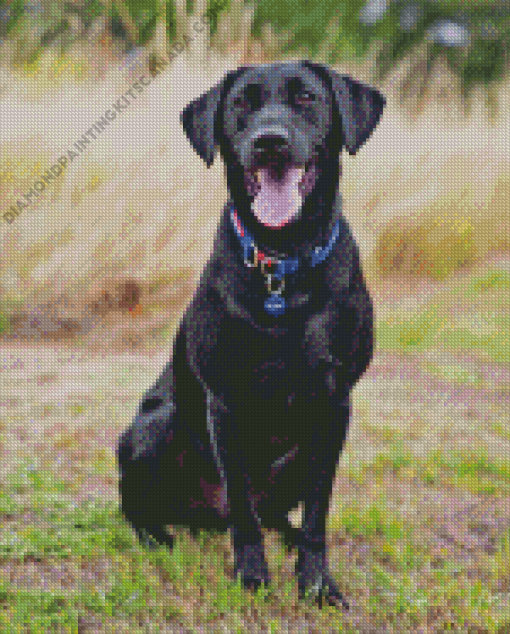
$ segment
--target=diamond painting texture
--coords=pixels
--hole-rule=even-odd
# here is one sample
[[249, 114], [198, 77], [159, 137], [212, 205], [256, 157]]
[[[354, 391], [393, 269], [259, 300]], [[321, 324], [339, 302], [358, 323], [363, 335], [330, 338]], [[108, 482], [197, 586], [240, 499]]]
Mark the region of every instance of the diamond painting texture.
[[[508, 361], [510, 149], [508, 81], [500, 86], [497, 118], [488, 117], [492, 102], [476, 95], [466, 116], [457, 77], [445, 62], [458, 52], [473, 78], [490, 83], [505, 59], [506, 7], [480, 4], [467, 22], [447, 3], [390, 4], [377, 2], [319, 3], [147, 3], [42, 2], [0, 4], [0, 347], [0, 532], [2, 601], [0, 632], [499, 632], [510, 628], [509, 370]], [[407, 52], [389, 77], [376, 77], [370, 70], [385, 68], [391, 46]], [[364, 45], [386, 35], [382, 58], [372, 58]]]

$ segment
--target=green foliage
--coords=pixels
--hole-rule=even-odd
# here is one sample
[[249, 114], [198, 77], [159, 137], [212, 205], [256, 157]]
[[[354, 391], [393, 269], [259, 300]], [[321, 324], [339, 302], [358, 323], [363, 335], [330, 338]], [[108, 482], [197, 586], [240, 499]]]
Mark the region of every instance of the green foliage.
[[[138, 28], [138, 40], [135, 44], [142, 46], [153, 36], [156, 25], [160, 12], [160, 4], [159, 0], [122, 0], [128, 10], [131, 17], [135, 22]], [[115, 3], [113, 3], [113, 13], [120, 17], [115, 7]]]
[[478, 82], [488, 83], [502, 78], [505, 70], [504, 61], [505, 48], [502, 41], [494, 40], [478, 40], [473, 45], [467, 56], [462, 72], [463, 82], [467, 88]]
[[339, 19], [337, 33], [330, 56], [329, 62], [334, 63], [339, 59], [363, 56], [368, 52], [374, 38], [379, 38], [383, 41], [387, 41], [394, 36], [396, 29], [396, 19], [393, 11], [388, 11], [382, 19], [372, 26], [367, 26], [360, 23], [359, 18], [360, 11], [365, 4], [364, 0], [347, 3], [338, 10]]
[[[220, 13], [223, 12], [227, 13], [230, 8], [230, 0], [208, 0], [207, 9], [204, 16], [207, 20], [209, 24], [210, 34], [213, 35], [217, 30]], [[167, 35], [170, 42], [174, 41], [177, 35], [176, 9], [174, 0], [168, 0], [166, 7]], [[192, 15], [194, 11], [194, 4], [193, 0], [186, 0], [186, 11], [187, 15]]]
[[210, 32], [212, 36], [216, 32], [219, 18], [219, 14], [223, 11], [228, 12], [230, 5], [230, 0], [208, 0], [206, 15], [209, 21], [210, 27]]
[[25, 10], [25, 0], [13, 0], [10, 2], [7, 0], [0, 0], [0, 9], [3, 15], [2, 20], [0, 23], [0, 36], [4, 32], [7, 34], [13, 32], [14, 28], [18, 23], [20, 19], [23, 15]]
[[[378, 47], [375, 80], [380, 82], [402, 61], [418, 50], [426, 63], [414, 66], [409, 76], [407, 92], [423, 92], [436, 59], [443, 58], [461, 81], [461, 94], [465, 99], [476, 85], [487, 85], [502, 79], [506, 71], [505, 58], [507, 54], [510, 32], [510, 9], [504, 4], [495, 4], [491, 1], [444, 0], [437, 2], [418, 0], [389, 3], [387, 10], [369, 25], [359, 19], [367, 4], [366, 0], [254, 0], [254, 14], [251, 35], [255, 38], [262, 38], [264, 25], [270, 24], [277, 34], [288, 34], [279, 52], [283, 55], [300, 51], [312, 58], [320, 58], [329, 63], [366, 55], [374, 46]], [[59, 41], [63, 49], [69, 47], [78, 35], [69, 29], [68, 16], [72, 13], [79, 16], [86, 30], [97, 17], [106, 13], [121, 19], [121, 13], [128, 12], [139, 30], [136, 45], [144, 45], [153, 37], [157, 21], [164, 6], [161, 0], [115, 0], [111, 3], [88, 0], [81, 6], [61, 0], [43, 3], [43, 10], [28, 11], [25, 0], [0, 0], [0, 36], [19, 34], [22, 38], [25, 29], [34, 29], [34, 23], [45, 26], [36, 45], [23, 53], [26, 59], [32, 62], [55, 41]], [[448, 20], [468, 26], [471, 40], [462, 46], [448, 46], [433, 40], [429, 30], [440, 20]], [[220, 14], [229, 15], [232, 11], [230, 0], [208, 0], [206, 14], [211, 35], [217, 31]], [[176, 9], [174, 0], [168, 0], [166, 7], [167, 36], [170, 42], [177, 38]], [[418, 12], [408, 24], [402, 22], [403, 11], [414, 9]], [[186, 0], [186, 13], [190, 15], [197, 9], [193, 0]]]
[[[425, 50], [426, 64], [419, 72], [414, 68], [411, 83], [427, 80], [435, 60], [443, 56], [452, 71], [461, 78], [463, 95], [467, 96], [473, 86], [500, 80], [505, 74], [505, 59], [510, 33], [510, 12], [496, 11], [491, 2], [464, 2], [453, 0], [432, 3], [427, 0], [418, 0], [411, 4], [418, 8], [418, 15], [414, 24], [407, 30], [401, 25], [402, 9], [411, 6], [410, 2], [391, 3], [383, 16], [372, 24], [363, 24], [360, 20], [360, 12], [366, 4], [365, 0], [354, 0], [339, 2], [332, 0], [281, 0], [276, 3], [272, 0], [257, 0], [251, 34], [256, 38], [261, 38], [264, 24], [271, 24], [276, 33], [289, 32], [291, 36], [281, 53], [288, 53], [300, 50], [307, 51], [312, 58], [326, 56], [329, 63], [344, 59], [365, 56], [374, 44], [380, 45], [377, 57], [376, 80], [381, 81], [402, 61], [424, 43], [429, 43]], [[438, 20], [457, 20], [459, 16], [470, 26], [471, 44], [460, 47], [448, 46], [433, 41], [429, 31]]]
[[[414, 28], [409, 31], [404, 30], [396, 26], [391, 37], [385, 43], [378, 54], [376, 74], [379, 80], [384, 79], [388, 73], [392, 72], [396, 68], [397, 64], [403, 60], [417, 47], [426, 39], [427, 29], [437, 20], [444, 16], [444, 6], [439, 3], [433, 3], [424, 2], [420, 3], [421, 17], [418, 19]], [[391, 10], [395, 23], [399, 20], [397, 12], [401, 10], [401, 6], [393, 4]]]
[[177, 31], [176, 10], [175, 4], [173, 0], [167, 1], [166, 10], [167, 36], [170, 42], [171, 42], [175, 39]]
[[316, 55], [325, 34], [325, 28], [334, 17], [343, 9], [349, 8], [349, 12], [359, 10], [364, 0], [354, 0], [340, 9], [338, 3], [334, 0], [325, 0], [321, 2], [312, 2], [308, 0], [281, 0], [276, 4], [271, 0], [262, 0], [256, 4], [252, 32], [255, 37], [260, 37], [263, 24], [271, 23], [277, 33], [290, 30], [294, 34], [286, 49], [290, 51], [300, 48], [307, 48], [312, 56]]

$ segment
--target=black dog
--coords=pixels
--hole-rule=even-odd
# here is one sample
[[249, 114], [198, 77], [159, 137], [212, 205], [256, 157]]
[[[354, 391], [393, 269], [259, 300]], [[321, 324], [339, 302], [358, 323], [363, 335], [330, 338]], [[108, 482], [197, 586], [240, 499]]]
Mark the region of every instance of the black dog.
[[[317, 600], [347, 606], [328, 569], [325, 538], [326, 518], [337, 462], [349, 427], [349, 392], [370, 363], [373, 344], [372, 305], [363, 280], [357, 247], [343, 215], [338, 187], [342, 146], [352, 154], [368, 139], [378, 121], [386, 101], [378, 91], [308, 61], [238, 69], [185, 108], [181, 116], [184, 129], [196, 153], [210, 166], [219, 145], [231, 196], [218, 229], [213, 252], [191, 304], [187, 308], [175, 340], [173, 358], [153, 388], [145, 396], [134, 422], [121, 438], [118, 453], [122, 476], [120, 485], [123, 513], [146, 544], [173, 543], [164, 528], [168, 524], [220, 530], [232, 529], [236, 571], [247, 588], [270, 582], [262, 543], [261, 526], [281, 530], [288, 545], [298, 547], [297, 575], [301, 598], [310, 590]], [[286, 514], [301, 502], [305, 503], [302, 529], [292, 528]]]

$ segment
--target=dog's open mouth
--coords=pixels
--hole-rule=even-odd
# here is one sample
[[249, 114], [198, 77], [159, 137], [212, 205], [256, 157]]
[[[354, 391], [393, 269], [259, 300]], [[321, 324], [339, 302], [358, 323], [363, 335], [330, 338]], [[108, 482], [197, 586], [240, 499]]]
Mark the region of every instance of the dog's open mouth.
[[305, 197], [313, 188], [315, 181], [315, 162], [311, 161], [305, 167], [279, 163], [272, 163], [263, 167], [258, 167], [246, 174], [246, 184], [249, 195], [253, 197], [252, 210], [258, 220], [267, 227], [274, 228], [281, 228], [290, 222], [298, 213], [303, 203]]

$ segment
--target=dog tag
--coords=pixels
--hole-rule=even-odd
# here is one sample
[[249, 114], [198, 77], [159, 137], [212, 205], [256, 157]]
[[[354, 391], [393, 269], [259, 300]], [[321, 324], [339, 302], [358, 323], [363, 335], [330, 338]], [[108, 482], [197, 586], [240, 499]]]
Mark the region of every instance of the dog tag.
[[266, 299], [264, 305], [266, 311], [270, 314], [274, 316], [278, 316], [285, 313], [285, 298], [279, 295], [275, 294]]

